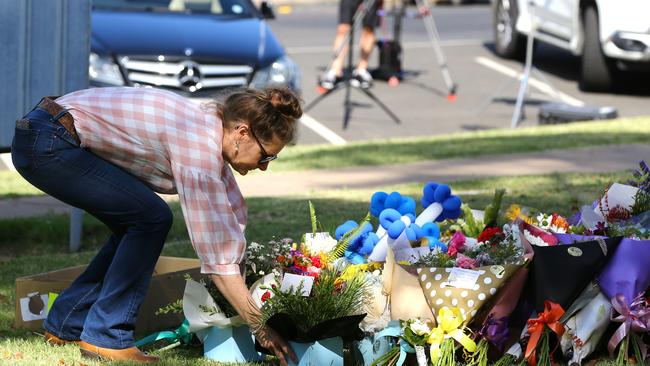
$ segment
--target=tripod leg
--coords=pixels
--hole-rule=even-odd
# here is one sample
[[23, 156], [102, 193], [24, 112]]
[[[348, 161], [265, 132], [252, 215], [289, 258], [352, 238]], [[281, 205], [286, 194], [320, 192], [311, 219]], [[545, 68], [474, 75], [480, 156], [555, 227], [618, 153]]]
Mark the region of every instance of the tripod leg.
[[392, 118], [395, 123], [400, 124], [401, 124], [401, 122], [399, 118], [380, 100], [376, 97], [373, 93], [366, 89], [359, 89], [371, 99], [378, 105]]
[[312, 101], [304, 108], [303, 109], [304, 112], [307, 112], [315, 106], [322, 100], [328, 96], [329, 95], [335, 92], [340, 89], [342, 88], [338, 85], [333, 88], [322, 94], [321, 94]]
[[352, 102], [350, 98], [351, 94], [351, 90], [350, 79], [346, 80], [346, 88], [344, 106], [343, 128], [344, 129], [346, 129], [348, 125], [351, 114], [352, 108]]
[[[451, 101], [451, 98], [455, 97], [457, 86], [454, 82], [449, 71], [447, 62], [441, 47], [439, 35], [432, 12], [428, 11], [428, 16], [423, 16], [424, 23], [433, 49], [436, 56], [438, 65], [442, 73], [443, 78], [448, 89], [448, 97]], [[415, 0], [418, 7], [420, 8], [427, 7], [423, 0]]]

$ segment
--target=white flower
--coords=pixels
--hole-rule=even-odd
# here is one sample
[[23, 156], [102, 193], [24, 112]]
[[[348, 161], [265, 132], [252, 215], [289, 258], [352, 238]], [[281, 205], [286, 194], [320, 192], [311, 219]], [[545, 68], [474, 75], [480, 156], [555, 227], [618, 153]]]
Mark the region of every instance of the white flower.
[[409, 326], [411, 330], [414, 333], [421, 336], [429, 334], [431, 330], [428, 324], [424, 322], [423, 322], [419, 319], [415, 319]]
[[528, 230], [524, 230], [524, 235], [525, 237], [531, 245], [540, 246], [548, 246], [548, 244], [542, 239], [531, 234]]
[[566, 233], [566, 229], [564, 227], [560, 227], [553, 225], [551, 226], [550, 226], [549, 230], [555, 233]]

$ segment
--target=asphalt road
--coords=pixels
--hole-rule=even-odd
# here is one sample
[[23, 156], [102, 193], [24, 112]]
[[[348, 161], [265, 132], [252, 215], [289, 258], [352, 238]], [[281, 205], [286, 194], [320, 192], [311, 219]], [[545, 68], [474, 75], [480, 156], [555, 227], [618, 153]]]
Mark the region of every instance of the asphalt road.
[[[376, 82], [371, 91], [401, 119], [401, 124], [396, 124], [370, 99], [358, 90], [352, 89], [353, 108], [348, 128], [342, 129], [345, 89], [333, 93], [312, 108], [300, 128], [298, 143], [344, 143], [348, 141], [442, 134], [463, 131], [509, 127], [519, 86], [516, 77], [523, 68], [522, 62], [500, 59], [492, 51], [491, 11], [488, 3], [460, 6], [437, 6], [432, 11], [452, 78], [459, 85], [456, 102], [447, 101], [447, 89], [422, 19], [407, 16], [403, 21], [402, 42], [403, 49], [402, 62], [406, 77], [398, 87], [390, 87], [384, 82]], [[615, 106], [622, 117], [649, 115], [650, 78], [636, 75], [626, 80], [624, 87], [614, 94], [583, 93], [578, 89], [579, 59], [564, 51], [547, 46], [538, 45], [533, 63], [540, 72], [533, 74], [524, 120], [518, 125], [527, 126], [536, 125], [539, 102], [557, 100], [554, 89], [560, 93], [559, 99], [568, 103], [598, 106]], [[337, 4], [332, 4], [294, 6], [288, 14], [279, 14], [269, 24], [289, 53], [302, 69], [303, 100], [308, 104], [318, 96], [315, 89], [317, 77], [332, 60], [331, 44], [334, 38], [337, 19]], [[379, 37], [392, 38], [392, 18], [376, 31]], [[371, 68], [378, 64], [378, 56], [376, 50], [371, 58]]]

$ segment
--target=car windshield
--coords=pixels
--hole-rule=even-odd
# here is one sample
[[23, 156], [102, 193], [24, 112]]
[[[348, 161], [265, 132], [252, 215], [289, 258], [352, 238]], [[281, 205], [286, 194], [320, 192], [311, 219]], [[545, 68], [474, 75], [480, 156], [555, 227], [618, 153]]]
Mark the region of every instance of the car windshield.
[[249, 17], [253, 15], [254, 11], [250, 2], [246, 0], [93, 0], [93, 7], [96, 9], [106, 9], [124, 11], [140, 11], [192, 13], [222, 15], [232, 15], [245, 17]]

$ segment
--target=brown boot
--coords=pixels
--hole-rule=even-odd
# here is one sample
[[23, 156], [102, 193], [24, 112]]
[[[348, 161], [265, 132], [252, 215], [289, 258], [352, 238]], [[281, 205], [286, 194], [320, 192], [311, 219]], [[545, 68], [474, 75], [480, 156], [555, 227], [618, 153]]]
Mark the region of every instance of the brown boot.
[[125, 349], [114, 349], [99, 347], [80, 340], [79, 345], [82, 356], [90, 358], [112, 361], [121, 361], [154, 362], [158, 361], [159, 357], [148, 355], [140, 351], [137, 347], [133, 347]]
[[53, 346], [62, 346], [68, 344], [76, 344], [80, 341], [75, 341], [65, 340], [58, 337], [46, 331], [44, 336], [46, 344]]

